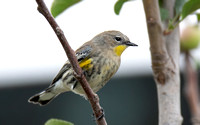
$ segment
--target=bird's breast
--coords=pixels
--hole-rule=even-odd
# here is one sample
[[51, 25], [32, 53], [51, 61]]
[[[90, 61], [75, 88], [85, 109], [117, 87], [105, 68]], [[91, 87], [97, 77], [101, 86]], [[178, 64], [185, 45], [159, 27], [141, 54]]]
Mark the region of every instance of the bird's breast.
[[91, 87], [95, 92], [97, 91], [105, 85], [117, 71], [119, 67], [120, 63], [120, 60], [118, 59], [114, 59], [108, 58], [101, 56], [100, 58], [94, 59], [93, 59], [92, 63], [93, 67], [88, 70], [89, 69], [85, 70], [84, 69], [84, 73]]
[[[87, 80], [94, 92], [96, 92], [104, 86], [112, 77], [117, 71], [120, 65], [120, 58], [110, 58], [103, 55], [101, 56], [96, 56], [88, 59], [84, 61], [79, 64], [80, 65]], [[73, 84], [72, 91], [81, 95], [84, 95], [84, 91], [81, 86], [79, 82], [78, 84]], [[72, 82], [68, 82], [68, 84], [70, 85], [69, 83], [73, 83]], [[73, 79], [69, 80], [71, 81]], [[77, 80], [76, 81], [77, 83]]]

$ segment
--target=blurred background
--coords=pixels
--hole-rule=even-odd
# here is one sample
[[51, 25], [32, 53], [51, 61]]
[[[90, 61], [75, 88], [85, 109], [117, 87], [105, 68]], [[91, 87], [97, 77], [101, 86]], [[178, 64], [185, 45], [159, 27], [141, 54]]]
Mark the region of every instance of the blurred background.
[[[37, 105], [29, 104], [27, 101], [29, 97], [43, 90], [49, 85], [64, 63], [67, 59], [64, 51], [56, 36], [44, 17], [37, 12], [37, 5], [35, 1], [19, 0], [21, 1], [1, 1], [0, 8], [1, 19], [0, 22], [0, 95], [0, 125], [27, 125], [41, 125], [51, 118], [56, 118], [70, 121], [77, 125], [95, 125], [92, 115], [92, 111], [88, 102], [83, 98], [70, 92], [62, 94], [45, 107], [41, 107]], [[142, 2], [140, 1], [127, 2], [122, 9], [119, 16], [115, 15], [113, 8], [116, 0], [85, 0], [68, 9], [55, 19], [64, 32], [72, 48], [75, 50], [85, 42], [91, 39], [97, 34], [107, 30], [118, 30], [127, 35], [131, 41], [139, 45], [138, 47], [130, 47], [123, 53], [122, 57], [121, 66], [119, 70], [112, 80], [102, 89], [98, 93], [100, 97], [100, 103], [104, 110], [108, 124], [113, 125], [148, 125], [154, 125], [158, 124], [158, 111], [156, 87], [152, 75], [148, 36]], [[181, 99], [182, 114], [184, 118], [183, 125], [190, 125], [190, 113], [183, 93]], [[188, 24], [196, 23], [195, 17], [191, 16], [184, 21], [181, 25], [181, 31]], [[200, 61], [200, 48], [191, 51], [193, 57]], [[180, 59], [181, 71], [183, 68], [184, 60], [182, 55]], [[52, 0], [44, 1], [50, 9]], [[182, 89], [184, 82], [181, 74]]]

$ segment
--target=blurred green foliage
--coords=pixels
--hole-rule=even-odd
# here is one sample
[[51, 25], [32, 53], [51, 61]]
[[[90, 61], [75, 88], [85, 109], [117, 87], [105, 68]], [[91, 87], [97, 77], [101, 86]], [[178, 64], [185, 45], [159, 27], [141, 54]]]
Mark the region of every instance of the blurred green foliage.
[[63, 120], [55, 119], [51, 119], [49, 120], [44, 124], [47, 125], [75, 125], [71, 123]]
[[200, 8], [200, 0], [191, 0], [187, 1], [184, 5], [182, 9], [181, 16], [181, 20], [185, 19], [186, 17], [196, 11], [196, 10]]
[[65, 10], [74, 5], [77, 3], [78, 3], [82, 0], [54, 0], [51, 7], [51, 12], [54, 18], [55, 17], [56, 17], [60, 14]]
[[114, 6], [114, 10], [115, 14], [119, 15], [121, 9], [124, 3], [129, 1], [131, 0], [118, 0], [115, 4]]

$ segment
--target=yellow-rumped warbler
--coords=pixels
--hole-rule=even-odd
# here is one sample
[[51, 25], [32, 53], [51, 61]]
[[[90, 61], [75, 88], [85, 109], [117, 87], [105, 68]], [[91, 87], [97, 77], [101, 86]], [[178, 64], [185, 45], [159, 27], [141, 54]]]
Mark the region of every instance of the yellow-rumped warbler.
[[[101, 33], [96, 36], [91, 40], [82, 45], [79, 49], [76, 50], [76, 56], [80, 66], [82, 69], [85, 76], [87, 80], [94, 92], [96, 92], [104, 86], [111, 78], [117, 71], [120, 65], [120, 58], [123, 51], [129, 46], [138, 46], [135, 44], [130, 42], [128, 37], [120, 32], [118, 31], [106, 31], [102, 33]], [[50, 86], [45, 90], [33, 96], [29, 99], [29, 102], [36, 104], [42, 105], [46, 105], [48, 103], [55, 97], [61, 93], [68, 91], [71, 91], [82, 96], [86, 97], [81, 85], [75, 77], [74, 72], [71, 65], [69, 61], [67, 61], [61, 69], [57, 76], [54, 79]]]

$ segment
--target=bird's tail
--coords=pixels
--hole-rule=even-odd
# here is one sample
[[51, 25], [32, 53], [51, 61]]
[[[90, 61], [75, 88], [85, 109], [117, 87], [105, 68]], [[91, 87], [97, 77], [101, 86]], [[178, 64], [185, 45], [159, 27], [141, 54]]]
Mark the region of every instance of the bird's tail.
[[31, 97], [29, 97], [31, 98], [27, 101], [34, 104], [40, 104], [38, 105], [43, 106], [47, 104], [52, 100], [58, 95], [61, 94], [54, 91], [53, 92], [53, 87], [55, 86], [52, 86], [48, 88], [40, 93], [37, 94]]

